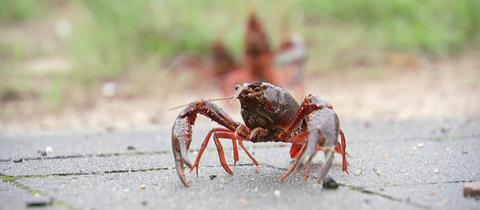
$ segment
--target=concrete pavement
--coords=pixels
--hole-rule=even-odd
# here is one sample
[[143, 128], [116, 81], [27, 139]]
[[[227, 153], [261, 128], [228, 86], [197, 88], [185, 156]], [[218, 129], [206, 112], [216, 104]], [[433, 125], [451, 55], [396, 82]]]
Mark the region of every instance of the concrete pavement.
[[[480, 200], [463, 197], [463, 184], [467, 182], [480, 181], [480, 118], [467, 119], [364, 122], [348, 122], [341, 124], [346, 134], [350, 165], [349, 174], [341, 173], [340, 158], [336, 158], [336, 163], [330, 172], [331, 176], [341, 184], [337, 190], [325, 190], [315, 182], [315, 173], [309, 182], [305, 183], [302, 174], [292, 174], [285, 184], [279, 183], [278, 178], [286, 169], [289, 163], [288, 145], [278, 143], [248, 144], [249, 149], [262, 164], [259, 174], [244, 153], [240, 150], [240, 165], [233, 167], [234, 176], [227, 175], [220, 166], [214, 146], [210, 145], [202, 160], [198, 177], [190, 173], [191, 188], [186, 189], [181, 185], [174, 168], [170, 142], [170, 127], [130, 131], [96, 132], [61, 132], [46, 134], [0, 134], [0, 209], [28, 209], [32, 208], [53, 209], [224, 209], [228, 207], [234, 209], [451, 209], [480, 209]], [[198, 149], [208, 128], [200, 123], [194, 131], [194, 139], [191, 148]], [[224, 142], [228, 162], [233, 163], [230, 142]], [[43, 156], [40, 152], [49, 146], [54, 150]], [[322, 160], [323, 155], [319, 155], [318, 161]], [[194, 150], [190, 157], [195, 158]]]

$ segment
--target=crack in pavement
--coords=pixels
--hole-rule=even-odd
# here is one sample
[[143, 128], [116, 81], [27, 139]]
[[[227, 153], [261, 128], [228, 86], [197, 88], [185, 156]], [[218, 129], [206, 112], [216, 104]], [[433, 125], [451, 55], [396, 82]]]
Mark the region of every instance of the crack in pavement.
[[406, 204], [423, 209], [431, 209], [431, 207], [418, 203], [414, 202], [409, 199], [403, 199], [399, 198], [386, 194], [370, 190], [366, 189], [363, 187], [345, 184], [343, 183], [339, 183], [339, 185], [347, 188], [353, 191], [356, 191], [365, 194], [369, 195], [373, 195], [381, 197], [389, 200], [398, 202]]
[[[416, 186], [432, 185], [441, 184], [453, 184], [458, 183], [475, 182], [480, 181], [480, 178], [476, 178], [478, 179], [464, 180], [455, 180], [451, 181], [433, 182], [413, 183], [399, 184], [390, 184], [382, 185], [380, 186], [389, 187], [399, 187]], [[376, 185], [374, 186], [378, 186], [380, 185]]]
[[[155, 168], [133, 169], [111, 170], [106, 171], [94, 172], [82, 172], [60, 173], [56, 173], [37, 175], [5, 175], [0, 173], [0, 180], [5, 179], [11, 179], [32, 178], [39, 178], [58, 177], [75, 176], [98, 175], [110, 174], [121, 173], [134, 173], [143, 172], [158, 171], [173, 170], [176, 168], [174, 167], [153, 167]], [[206, 164], [208, 165], [202, 165], [202, 167], [212, 168], [219, 167], [221, 166], [219, 165], [210, 165]], [[235, 166], [242, 166], [240, 167], [249, 166], [254, 166], [254, 164], [238, 164]]]
[[137, 169], [112, 170], [107, 171], [95, 172], [80, 172], [60, 173], [55, 173], [39, 175], [6, 175], [0, 174], [0, 178], [4, 177], [11, 178], [19, 178], [17, 179], [24, 178], [40, 178], [57, 177], [76, 176], [97, 175], [109, 174], [122, 173], [128, 173], [133, 172], [131, 173], [139, 172], [160, 171], [165, 170], [169, 170], [172, 168], [170, 167], [156, 167], [158, 168]]

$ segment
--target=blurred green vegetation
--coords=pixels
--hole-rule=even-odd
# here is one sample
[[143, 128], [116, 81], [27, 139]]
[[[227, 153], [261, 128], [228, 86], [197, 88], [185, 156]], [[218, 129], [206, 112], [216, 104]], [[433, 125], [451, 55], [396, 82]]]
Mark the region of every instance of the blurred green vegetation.
[[34, 0], [0, 0], [0, 23], [10, 22], [15, 21], [22, 21], [27, 20], [38, 14], [43, 9], [43, 5], [40, 1]]
[[[241, 23], [240, 13], [236, 16], [237, 21], [229, 20], [229, 3], [222, 1], [162, 1], [146, 0], [130, 1], [119, 4], [117, 0], [85, 0], [82, 5], [84, 5], [86, 18], [78, 23], [69, 45], [70, 52], [73, 57], [79, 72], [78, 76], [88, 80], [99, 78], [110, 78], [129, 70], [134, 71], [141, 69], [150, 69], [158, 63], [181, 53], [203, 54], [208, 51], [210, 43], [227, 30], [222, 30], [220, 25], [223, 19], [224, 25], [235, 23]], [[229, 29], [237, 28], [236, 32], [237, 37], [236, 41], [240, 43], [242, 25], [231, 26]], [[210, 10], [214, 10], [215, 4], [217, 7], [215, 12], [211, 14]], [[213, 15], [221, 15], [217, 21]]]
[[[316, 62], [316, 68], [331, 69], [381, 62], [383, 54], [390, 52], [401, 52], [414, 55], [419, 54], [435, 57], [449, 56], [464, 52], [479, 46], [480, 29], [480, 0], [458, 0], [454, 1], [440, 0], [311, 0], [289, 1], [243, 1], [199, 0], [195, 1], [179, 0], [175, 1], [145, 0], [125, 1], [108, 0], [0, 0], [0, 27], [7, 27], [13, 24], [21, 24], [62, 15], [72, 22], [73, 31], [65, 41], [64, 46], [70, 62], [71, 76], [54, 76], [52, 84], [46, 91], [56, 102], [63, 92], [56, 89], [65, 87], [67, 79], [79, 81], [83, 84], [91, 84], [99, 81], [115, 79], [124, 74], [153, 71], [165, 67], [165, 62], [180, 54], [206, 55], [211, 42], [217, 39], [223, 39], [238, 58], [242, 53], [244, 21], [254, 7], [261, 19], [273, 43], [277, 43], [289, 32], [297, 32], [306, 37], [310, 53], [310, 62]], [[0, 62], [0, 92], [7, 92], [21, 85], [22, 92], [28, 86], [18, 81], [19, 77], [15, 72], [21, 67], [17, 64], [25, 59], [24, 52], [30, 46], [25, 46], [21, 43], [3, 43], [0, 39], [0, 59], [7, 62]], [[69, 8], [69, 12], [64, 12], [64, 8]]]
[[314, 0], [304, 2], [305, 8], [308, 14], [314, 16], [319, 15], [335, 17], [344, 22], [355, 25], [360, 25], [366, 29], [367, 33], [378, 33], [387, 42], [388, 46], [394, 49], [407, 51], [416, 50], [424, 50], [425, 52], [437, 55], [459, 50], [466, 46], [470, 45], [472, 41], [478, 41], [480, 29], [480, 1], [476, 0], [460, 0], [456, 1], [434, 0], [426, 0], [422, 1], [410, 0], [392, 0], [388, 1], [378, 0], [327, 0], [315, 1]]
[[[323, 56], [328, 53], [350, 56], [343, 51], [358, 50], [356, 42], [366, 43], [361, 45], [367, 51], [389, 50], [411, 53], [424, 53], [434, 56], [441, 56], [459, 52], [464, 49], [472, 46], [472, 42], [478, 43], [480, 28], [480, 0], [460, 0], [456, 1], [430, 0], [421, 1], [413, 0], [303, 0], [298, 2], [280, 1], [274, 4], [263, 1], [259, 2], [203, 0], [195, 1], [166, 1], [146, 0], [130, 1], [119, 3], [115, 0], [84, 0], [82, 5], [86, 8], [88, 18], [79, 24], [74, 34], [71, 49], [72, 55], [78, 62], [78, 67], [84, 71], [91, 69], [88, 73], [81, 73], [88, 79], [111, 77], [130, 69], [142, 69], [142, 64], [152, 60], [158, 60], [183, 53], [204, 54], [213, 40], [220, 38], [224, 39], [237, 55], [241, 55], [243, 26], [246, 17], [253, 4], [267, 28], [271, 38], [278, 41], [288, 32], [285, 28], [305, 34], [314, 47], [345, 42], [352, 45], [340, 51], [333, 46], [326, 46], [331, 50], [318, 55]], [[335, 35], [323, 39], [320, 33]], [[330, 63], [342, 58], [335, 57]]]

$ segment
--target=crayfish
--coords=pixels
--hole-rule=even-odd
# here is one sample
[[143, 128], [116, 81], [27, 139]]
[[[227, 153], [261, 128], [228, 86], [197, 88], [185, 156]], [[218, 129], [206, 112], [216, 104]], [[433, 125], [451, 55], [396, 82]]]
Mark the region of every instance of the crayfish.
[[[223, 148], [220, 140], [225, 138], [233, 142], [234, 166], [239, 159], [237, 143], [255, 165], [259, 166], [258, 161], [249, 153], [242, 141], [249, 141], [254, 143], [265, 142], [278, 142], [291, 143], [290, 155], [293, 160], [285, 173], [280, 178], [281, 182], [285, 180], [292, 171], [305, 170], [305, 180], [308, 179], [312, 165], [312, 159], [318, 151], [324, 151], [326, 160], [319, 170], [318, 181], [322, 183], [331, 167], [335, 153], [340, 153], [342, 157], [342, 170], [347, 172], [346, 149], [345, 137], [339, 125], [339, 119], [331, 104], [317, 96], [311, 95], [306, 96], [300, 105], [291, 94], [281, 88], [266, 82], [236, 84], [233, 98], [239, 100], [241, 108], [241, 115], [245, 124], [240, 123], [234, 120], [216, 104], [208, 100], [202, 100], [190, 103], [181, 111], [174, 123], [172, 130], [172, 147], [175, 160], [176, 170], [181, 181], [186, 188], [190, 185], [184, 171], [184, 165], [188, 166], [191, 171], [195, 169], [198, 176], [198, 170], [200, 159], [212, 137], [218, 152], [221, 165], [227, 173], [234, 175], [226, 161]], [[222, 126], [210, 130], [204, 140], [193, 165], [188, 158], [188, 152], [192, 138], [192, 129], [198, 114], [204, 115]]]

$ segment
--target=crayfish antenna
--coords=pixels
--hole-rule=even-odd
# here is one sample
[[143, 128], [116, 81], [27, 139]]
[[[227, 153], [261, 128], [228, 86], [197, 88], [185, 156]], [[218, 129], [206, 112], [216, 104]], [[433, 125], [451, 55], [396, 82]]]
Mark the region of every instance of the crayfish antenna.
[[[214, 101], [218, 101], [225, 100], [234, 99], [234, 98], [233, 94], [232, 96], [218, 98], [210, 99], [206, 100], [200, 99], [200, 101], [210, 101], [208, 102]], [[184, 104], [170, 108], [169, 110], [168, 108], [168, 111], [172, 111], [180, 108], [188, 106], [188, 105], [192, 103], [187, 103], [185, 104]]]
[[177, 106], [173, 107], [169, 109], [168, 110], [168, 111], [172, 111], [180, 108], [188, 106], [190, 103], [186, 103], [188, 104], [184, 104]]

